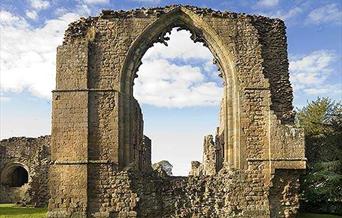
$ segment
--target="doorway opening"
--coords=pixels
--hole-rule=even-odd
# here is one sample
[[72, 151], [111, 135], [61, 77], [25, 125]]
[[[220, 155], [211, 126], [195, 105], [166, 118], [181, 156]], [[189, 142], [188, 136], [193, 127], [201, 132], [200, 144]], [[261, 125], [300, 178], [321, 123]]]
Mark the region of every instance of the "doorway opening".
[[22, 166], [17, 164], [10, 166], [3, 170], [1, 181], [2, 184], [11, 187], [21, 187], [27, 183], [28, 183], [29, 177], [28, 171]]

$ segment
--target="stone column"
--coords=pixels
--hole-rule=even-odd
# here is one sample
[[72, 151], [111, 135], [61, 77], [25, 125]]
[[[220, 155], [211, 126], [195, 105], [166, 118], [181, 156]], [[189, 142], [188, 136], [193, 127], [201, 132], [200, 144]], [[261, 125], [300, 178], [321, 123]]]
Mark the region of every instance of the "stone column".
[[49, 187], [51, 198], [49, 201], [49, 217], [84, 217], [87, 213], [87, 187], [88, 139], [88, 93], [87, 88], [88, 66], [88, 42], [80, 42], [70, 45], [64, 45], [59, 47], [57, 51], [57, 61], [56, 90], [53, 91], [52, 108], [52, 120], [51, 157], [52, 163], [49, 174]]

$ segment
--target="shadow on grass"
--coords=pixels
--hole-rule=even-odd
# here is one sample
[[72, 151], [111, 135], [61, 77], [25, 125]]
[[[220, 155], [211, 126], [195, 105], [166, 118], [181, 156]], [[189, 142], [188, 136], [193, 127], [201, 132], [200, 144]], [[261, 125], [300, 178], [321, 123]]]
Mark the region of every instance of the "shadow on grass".
[[42, 217], [46, 217], [47, 209], [48, 208], [41, 208], [21, 207], [17, 206], [14, 204], [0, 204], [0, 217], [30, 217], [35, 218]]

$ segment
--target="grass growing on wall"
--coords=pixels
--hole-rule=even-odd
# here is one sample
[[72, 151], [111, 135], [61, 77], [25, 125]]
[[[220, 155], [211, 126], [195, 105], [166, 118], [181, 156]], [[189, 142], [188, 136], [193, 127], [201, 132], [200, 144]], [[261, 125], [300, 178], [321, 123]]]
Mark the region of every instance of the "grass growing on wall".
[[47, 208], [39, 208], [25, 207], [21, 207], [14, 204], [0, 204], [0, 218], [45, 218], [47, 213]]

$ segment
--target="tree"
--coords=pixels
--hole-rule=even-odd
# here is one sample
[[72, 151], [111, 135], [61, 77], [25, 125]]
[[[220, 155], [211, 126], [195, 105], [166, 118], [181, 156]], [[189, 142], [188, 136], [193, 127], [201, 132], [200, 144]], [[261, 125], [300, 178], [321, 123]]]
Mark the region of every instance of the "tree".
[[306, 155], [309, 163], [314, 163], [324, 161], [330, 161], [341, 160], [342, 156], [341, 146], [342, 142], [342, 108], [341, 103], [337, 103], [328, 98], [319, 98], [316, 100], [311, 102], [306, 106], [299, 110], [297, 114], [297, 121], [300, 127], [304, 128], [305, 134], [306, 151]]
[[302, 204], [306, 210], [317, 212], [330, 212], [341, 213], [342, 195], [342, 151], [341, 147], [342, 143], [342, 110], [341, 103], [337, 103], [328, 98], [320, 98], [311, 102], [306, 106], [299, 110], [297, 114], [297, 122], [300, 127], [304, 128], [305, 138], [306, 156], [308, 160], [307, 167], [308, 165], [307, 173], [301, 177], [301, 185], [303, 200]]

